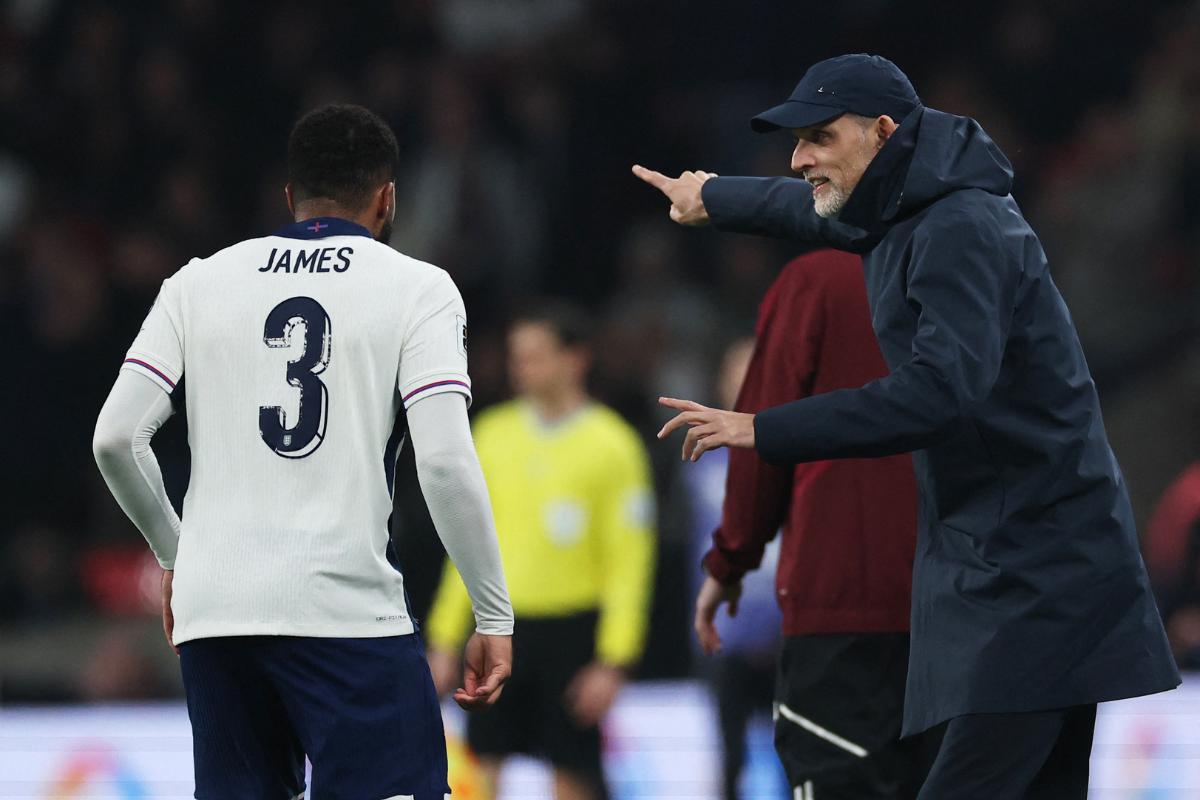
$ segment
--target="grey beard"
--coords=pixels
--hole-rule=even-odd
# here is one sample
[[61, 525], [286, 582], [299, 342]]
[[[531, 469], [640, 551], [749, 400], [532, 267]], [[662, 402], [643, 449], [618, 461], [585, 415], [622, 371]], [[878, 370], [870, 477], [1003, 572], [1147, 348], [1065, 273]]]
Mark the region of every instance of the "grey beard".
[[818, 216], [826, 219], [836, 217], [844, 207], [848, 196], [841, 191], [840, 187], [835, 186], [831, 183], [827, 183], [826, 196], [820, 199], [814, 198], [814, 209]]

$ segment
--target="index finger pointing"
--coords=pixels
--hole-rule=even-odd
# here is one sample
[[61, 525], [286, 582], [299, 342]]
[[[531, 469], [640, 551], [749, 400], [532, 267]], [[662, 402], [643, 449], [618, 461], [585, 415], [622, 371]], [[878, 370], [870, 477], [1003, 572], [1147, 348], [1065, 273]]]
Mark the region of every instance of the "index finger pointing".
[[659, 397], [658, 401], [661, 405], [676, 409], [683, 411], [699, 411], [710, 410], [706, 407], [693, 401], [667, 397]]
[[633, 174], [645, 182], [653, 186], [661, 191], [665, 191], [671, 179], [657, 171], [651, 170], [640, 165], [633, 165], [632, 170]]

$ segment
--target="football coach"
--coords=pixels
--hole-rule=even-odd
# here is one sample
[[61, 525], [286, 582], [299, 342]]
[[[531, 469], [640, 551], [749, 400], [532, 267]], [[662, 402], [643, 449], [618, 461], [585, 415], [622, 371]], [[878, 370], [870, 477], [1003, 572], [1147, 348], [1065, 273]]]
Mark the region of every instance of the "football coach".
[[1180, 683], [1140, 554], [1126, 488], [1103, 427], [1097, 393], [1066, 306], [1051, 278], [1040, 242], [1010, 194], [1013, 172], [1008, 159], [975, 121], [924, 107], [906, 76], [884, 57], [856, 54], [823, 61], [810, 68], [787, 101], [752, 119], [755, 131], [788, 130], [797, 139], [790, 166], [803, 179], [728, 177], [689, 171], [674, 179], [638, 166], [633, 172], [668, 196], [675, 222], [823, 244], [863, 255], [873, 326], [891, 373], [862, 387], [805, 398], [752, 415], [711, 409], [684, 400], [662, 400], [680, 412], [659, 435], [687, 426], [684, 459], [720, 446], [754, 447], [768, 461], [793, 463], [835, 458], [883, 456], [912, 450], [920, 493], [920, 521], [913, 581], [911, 652], [905, 703], [905, 736], [948, 722], [941, 747], [919, 799], [959, 798], [1085, 800], [1096, 703], [1169, 690]]

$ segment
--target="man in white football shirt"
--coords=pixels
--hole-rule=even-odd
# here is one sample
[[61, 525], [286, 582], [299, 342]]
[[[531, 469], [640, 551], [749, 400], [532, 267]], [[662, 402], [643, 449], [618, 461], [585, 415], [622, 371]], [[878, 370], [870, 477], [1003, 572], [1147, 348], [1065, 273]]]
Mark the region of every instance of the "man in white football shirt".
[[[487, 492], [469, 431], [465, 309], [448, 274], [387, 247], [395, 206], [396, 139], [384, 121], [360, 106], [326, 106], [301, 118], [289, 137], [287, 201], [297, 221], [272, 236], [248, 240], [191, 263], [167, 280], [127, 356], [97, 424], [93, 450], [114, 497], [145, 536], [162, 566], [164, 631], [180, 656], [193, 732], [197, 798], [295, 798], [304, 794], [303, 757], [311, 759], [316, 798], [443, 798], [447, 793], [445, 744], [438, 705], [388, 532], [396, 456], [411, 436], [420, 483], [437, 530], [470, 591], [476, 622], [456, 700], [468, 710], [492, 704], [510, 673], [512, 619]], [[168, 502], [149, 439], [172, 412], [172, 398], [185, 393], [193, 468], [181, 523]]]

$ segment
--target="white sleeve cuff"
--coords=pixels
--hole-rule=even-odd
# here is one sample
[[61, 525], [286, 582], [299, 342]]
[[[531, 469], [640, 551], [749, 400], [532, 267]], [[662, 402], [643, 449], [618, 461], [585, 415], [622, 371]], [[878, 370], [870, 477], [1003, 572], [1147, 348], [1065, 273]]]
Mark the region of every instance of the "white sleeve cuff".
[[126, 369], [149, 377], [169, 394], [174, 392], [181, 376], [179, 372], [170, 368], [160, 360], [148, 354], [129, 352], [121, 365], [121, 369]]
[[472, 399], [470, 379], [465, 373], [445, 373], [425, 376], [418, 380], [410, 382], [400, 396], [407, 411], [416, 401], [439, 393], [454, 392], [463, 395], [466, 399], [467, 408], [471, 403]]

